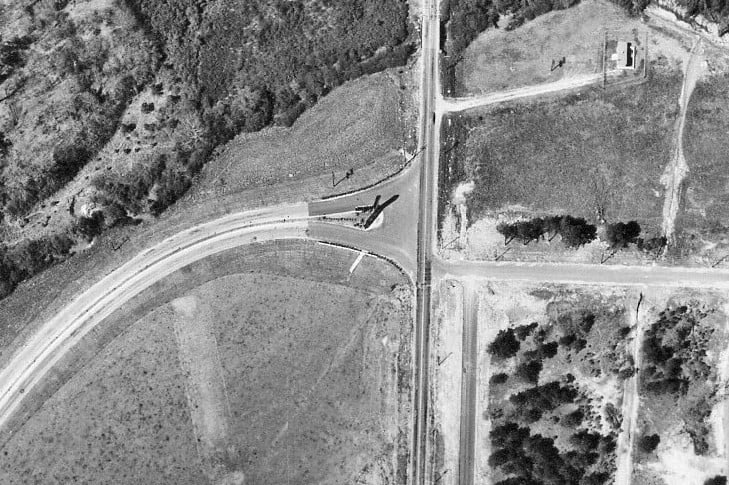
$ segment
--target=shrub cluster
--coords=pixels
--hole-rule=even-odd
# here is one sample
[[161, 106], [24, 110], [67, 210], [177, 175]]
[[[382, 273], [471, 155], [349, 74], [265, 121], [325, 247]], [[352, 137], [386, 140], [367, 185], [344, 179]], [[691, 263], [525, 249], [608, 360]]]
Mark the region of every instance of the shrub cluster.
[[20, 282], [29, 277], [36, 274], [52, 265], [57, 261], [65, 258], [73, 244], [72, 238], [66, 236], [55, 235], [33, 240], [25, 240], [12, 247], [0, 246], [0, 299], [11, 293]]
[[711, 329], [700, 326], [700, 322], [707, 314], [697, 309], [686, 306], [680, 306], [673, 309], [667, 309], [661, 312], [657, 321], [646, 330], [643, 346], [645, 364], [642, 373], [642, 381], [648, 390], [659, 394], [672, 393], [685, 394], [693, 380], [704, 381], [710, 376], [711, 368], [704, 360], [706, 356], [706, 345], [711, 334]]
[[546, 438], [540, 434], [531, 434], [529, 429], [509, 420], [491, 429], [490, 436], [493, 451], [488, 460], [490, 466], [499, 469], [509, 477], [496, 483], [499, 485], [529, 485], [533, 484], [560, 485], [601, 485], [609, 482], [611, 478], [606, 461], [601, 459], [612, 453], [617, 445], [613, 436], [604, 436], [584, 430], [577, 431], [570, 436], [569, 442], [573, 449], [561, 453], [551, 438]]
[[640, 377], [642, 386], [649, 392], [661, 395], [668, 395], [676, 399], [686, 431], [692, 440], [696, 454], [705, 454], [708, 450], [707, 438], [709, 430], [706, 420], [710, 414], [715, 390], [711, 381], [712, 369], [706, 362], [708, 342], [713, 332], [712, 327], [700, 323], [708, 314], [698, 309], [684, 305], [661, 312], [657, 321], [646, 330], [643, 343], [644, 361]]
[[584, 218], [578, 218], [567, 215], [539, 217], [528, 220], [518, 221], [514, 223], [499, 223], [496, 230], [503, 235], [507, 244], [515, 239], [526, 245], [531, 242], [548, 236], [550, 240], [559, 235], [567, 247], [578, 247], [593, 241], [597, 235], [596, 226], [588, 223]]
[[346, 2], [316, 2], [261, 0], [242, 2], [231, 0], [204, 1], [196, 0], [125, 0], [138, 18], [166, 50], [168, 65], [178, 73], [187, 87], [188, 94], [198, 105], [216, 143], [224, 142], [242, 130], [255, 131], [273, 122], [287, 127], [319, 98], [344, 81], [405, 63], [412, 51], [407, 2], [403, 0], [357, 0]]

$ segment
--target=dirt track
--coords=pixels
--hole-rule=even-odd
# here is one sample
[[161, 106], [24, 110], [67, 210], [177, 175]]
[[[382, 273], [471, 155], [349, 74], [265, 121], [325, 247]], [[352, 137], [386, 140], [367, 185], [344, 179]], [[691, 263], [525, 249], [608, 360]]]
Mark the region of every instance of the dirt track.
[[701, 39], [697, 37], [696, 41], [689, 55], [685, 71], [682, 89], [679, 101], [680, 113], [677, 123], [674, 152], [672, 159], [661, 178], [661, 182], [666, 186], [666, 197], [663, 212], [663, 233], [669, 241], [669, 245], [675, 243], [675, 221], [680, 208], [681, 188], [684, 179], [688, 173], [689, 167], [685, 159], [683, 147], [683, 139], [685, 123], [689, 100], [699, 78], [703, 72], [704, 63], [701, 54]]

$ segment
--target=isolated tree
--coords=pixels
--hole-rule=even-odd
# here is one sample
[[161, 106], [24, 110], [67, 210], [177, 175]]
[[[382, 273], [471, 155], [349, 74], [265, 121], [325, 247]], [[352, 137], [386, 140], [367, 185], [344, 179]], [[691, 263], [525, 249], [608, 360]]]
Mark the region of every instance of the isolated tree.
[[707, 479], [704, 483], [704, 485], [727, 485], [727, 477], [718, 475], [714, 477], [709, 479]]
[[562, 240], [566, 246], [576, 248], [593, 241], [596, 237], [597, 231], [595, 226], [586, 222], [585, 218], [575, 218], [571, 216], [565, 216], [561, 219], [560, 226], [560, 233]]
[[78, 234], [87, 240], [91, 240], [102, 232], [104, 225], [104, 214], [100, 211], [96, 211], [89, 217], [84, 217], [86, 216], [79, 217], [74, 228], [74, 232]]
[[584, 453], [592, 451], [597, 449], [600, 442], [601, 435], [585, 430], [581, 430], [569, 437], [569, 442], [578, 450]]
[[667, 239], [665, 236], [655, 237], [645, 240], [640, 238], [636, 241], [638, 249], [639, 249], [647, 253], [657, 253], [661, 251], [667, 244]]
[[509, 421], [501, 425], [496, 426], [490, 430], [489, 436], [491, 443], [494, 447], [503, 448], [520, 449], [524, 440], [529, 436], [529, 428], [520, 427], [517, 423]]
[[583, 477], [580, 482], [580, 485], [604, 485], [610, 483], [611, 477], [608, 472], [595, 472], [590, 474]]
[[491, 385], [496, 385], [506, 383], [508, 379], [508, 374], [504, 373], [498, 373], [493, 375], [492, 375], [489, 381]]
[[532, 333], [534, 329], [538, 327], [538, 322], [533, 322], [527, 325], [521, 325], [515, 328], [514, 331], [517, 338], [522, 341]]
[[618, 222], [614, 224], [609, 224], [606, 229], [606, 237], [611, 248], [616, 249], [626, 248], [630, 244], [636, 243], [641, 231], [640, 225], [635, 221], [631, 221], [627, 223]]
[[565, 415], [561, 419], [561, 423], [565, 426], [571, 428], [575, 428], [579, 426], [582, 422], [584, 418], [584, 413], [579, 409]]
[[545, 231], [548, 235], [550, 241], [560, 233], [562, 216], [549, 216], [544, 219], [544, 227]]
[[493, 355], [500, 358], [508, 358], [514, 356], [518, 351], [520, 347], [520, 343], [515, 337], [513, 329], [500, 330], [492, 343], [488, 347], [489, 352]]
[[654, 451], [660, 442], [660, 438], [658, 434], [651, 435], [645, 435], [640, 438], [639, 442], [639, 446], [642, 451], [646, 453], [650, 453]]
[[507, 245], [517, 236], [516, 227], [515, 225], [504, 222], [502, 222], [497, 225], [497, 231], [504, 236], [504, 244]]
[[544, 342], [539, 345], [538, 350], [541, 359], [545, 359], [554, 357], [557, 354], [559, 345], [557, 342], [552, 341], [550, 342]]
[[11, 141], [6, 138], [5, 133], [1, 132], [0, 133], [0, 156], [6, 156], [9, 150], [9, 149], [12, 145]]
[[534, 220], [522, 221], [518, 221], [516, 224], [516, 228], [517, 238], [525, 245], [532, 241], [540, 238], [543, 234], [542, 219], [532, 219]]

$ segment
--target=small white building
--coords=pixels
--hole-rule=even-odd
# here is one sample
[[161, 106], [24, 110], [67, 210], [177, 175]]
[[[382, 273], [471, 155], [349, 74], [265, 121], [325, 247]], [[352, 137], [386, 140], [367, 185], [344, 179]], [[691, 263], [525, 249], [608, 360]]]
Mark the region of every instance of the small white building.
[[618, 41], [616, 51], [611, 58], [617, 62], [617, 68], [622, 69], [635, 69], [636, 65], [636, 60], [637, 48], [633, 43], [625, 41]]

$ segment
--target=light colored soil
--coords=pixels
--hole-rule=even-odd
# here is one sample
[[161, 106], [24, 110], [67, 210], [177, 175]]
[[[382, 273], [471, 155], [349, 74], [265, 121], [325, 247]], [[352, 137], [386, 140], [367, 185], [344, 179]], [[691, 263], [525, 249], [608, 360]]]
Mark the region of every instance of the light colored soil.
[[668, 240], [669, 245], [675, 246], [675, 222], [679, 211], [680, 201], [680, 187], [689, 170], [684, 154], [683, 144], [686, 115], [690, 98], [697, 82], [706, 68], [701, 41], [697, 39], [684, 68], [684, 79], [679, 100], [680, 112], [677, 122], [676, 135], [673, 142], [674, 148], [672, 160], [661, 177], [661, 181], [666, 188], [666, 198], [663, 211], [663, 234]]
[[442, 475], [441, 482], [445, 485], [457, 485], [459, 477], [457, 472], [459, 463], [460, 413], [460, 403], [462, 370], [463, 296], [463, 287], [456, 281], [444, 281], [438, 287], [434, 301], [433, 335], [432, 354], [436, 360], [433, 380], [433, 403], [435, 426], [440, 437], [437, 445], [434, 472], [434, 478]]
[[[167, 313], [164, 317], [173, 322], [181, 367], [186, 375], [186, 393], [190, 412], [194, 428], [198, 452], [207, 468], [206, 473], [214, 483], [222, 478], [213, 465], [217, 455], [224, 455], [226, 445], [230, 432], [231, 406], [228, 398], [224, 376], [213, 325], [214, 320], [209, 313], [207, 305], [203, 305], [195, 295], [189, 295], [172, 301], [163, 311]], [[230, 474], [243, 473], [236, 470]]]
[[[209, 483], [271, 483], [353, 483], [391, 483], [401, 479], [395, 475], [406, 471], [409, 421], [411, 293], [402, 286], [407, 280], [393, 267], [373, 258], [364, 258], [353, 276], [347, 271], [358, 254], [327, 246], [291, 241], [235, 249], [180, 270], [128, 304], [91, 333], [28, 399], [0, 446], [15, 458], [3, 461], [4, 483], [30, 483], [19, 479], [34, 469], [41, 483], [69, 483], [62, 477], [77, 474], [94, 483]], [[221, 417], [228, 418], [226, 426], [198, 426], [208, 418], [213, 425]], [[37, 454], [26, 458], [27, 448], [40, 441]], [[214, 453], [206, 452], [206, 439], [213, 436]], [[113, 440], [99, 437], [113, 429]], [[107, 458], [114, 460], [113, 468], [105, 464]], [[192, 328], [191, 317], [202, 326]], [[181, 365], [178, 356], [191, 361]], [[190, 412], [196, 404], [204, 410]], [[98, 451], [84, 454], [88, 446]], [[222, 378], [224, 389], [214, 382]]]
[[[650, 57], [661, 55], [669, 59], [674, 65], [681, 62], [687, 51], [683, 40], [668, 36], [656, 30], [651, 23], [645, 24], [634, 18], [627, 16], [623, 9], [612, 3], [602, 0], [585, 0], [568, 9], [550, 12], [531, 21], [511, 31], [500, 29], [489, 29], [480, 35], [465, 51], [463, 60], [459, 64], [457, 73], [464, 94], [480, 94], [542, 83], [602, 71], [604, 31], [607, 30], [609, 43], [621, 40], [633, 41], [642, 48], [645, 31], [649, 33], [648, 48]], [[552, 60], [556, 60], [566, 57], [564, 67], [550, 71]]]

